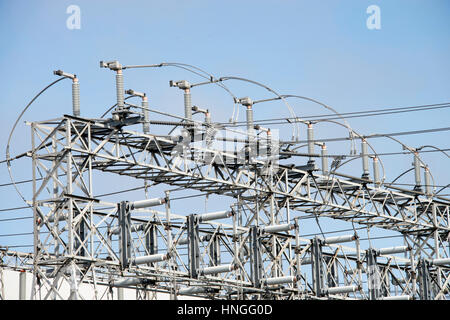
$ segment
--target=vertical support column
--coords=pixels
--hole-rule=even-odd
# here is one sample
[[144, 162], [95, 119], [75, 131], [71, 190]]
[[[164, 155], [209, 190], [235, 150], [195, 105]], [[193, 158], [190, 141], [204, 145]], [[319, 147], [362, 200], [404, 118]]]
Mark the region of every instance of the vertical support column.
[[77, 300], [79, 299], [78, 290], [78, 281], [76, 271], [76, 266], [75, 261], [71, 261], [70, 265], [67, 268], [67, 269], [70, 273], [70, 295], [68, 299], [69, 300]]
[[[74, 208], [73, 201], [70, 197], [65, 199], [68, 203], [68, 220], [67, 218], [68, 226], [68, 243], [67, 254], [73, 257], [74, 251], [74, 230], [73, 226], [74, 214]], [[67, 169], [66, 167], [67, 177], [66, 190], [68, 194], [73, 194], [73, 189], [72, 182], [73, 184], [72, 169], [72, 163], [73, 159], [72, 156], [72, 152], [68, 152], [67, 157]], [[71, 128], [71, 120], [67, 118], [66, 123], [66, 147], [72, 147]]]
[[149, 227], [145, 237], [146, 247], [147, 250], [150, 255], [159, 253], [158, 252], [158, 248], [157, 233], [157, 228], [155, 224], [151, 224]]
[[130, 233], [131, 220], [128, 201], [123, 201], [118, 204], [119, 229], [120, 228], [119, 238], [120, 262], [122, 268], [127, 268], [129, 265], [131, 253], [131, 231]]
[[[434, 259], [440, 259], [441, 257], [439, 249], [441, 244], [440, 242], [440, 238], [439, 233], [437, 227], [438, 227], [437, 218], [437, 212], [436, 203], [432, 203], [432, 211], [433, 225], [435, 228], [434, 235]], [[439, 292], [439, 287], [443, 285], [442, 284], [441, 267], [437, 265], [436, 268], [436, 272], [437, 278], [436, 278], [438, 286], [438, 290]]]
[[389, 269], [388, 267], [383, 267], [383, 272], [384, 280], [380, 282], [383, 284], [382, 289], [382, 295], [385, 297], [389, 295], [390, 293], [390, 286], [391, 282], [389, 276], [390, 276]]
[[[166, 219], [166, 223], [165, 230], [167, 233], [167, 253], [169, 256], [168, 265], [170, 270], [175, 270], [176, 268], [176, 262], [174, 263], [172, 259], [173, 254], [172, 256], [173, 245], [172, 241], [171, 220], [171, 216], [170, 195], [170, 191], [165, 191], [165, 203]], [[173, 300], [177, 300], [177, 285], [176, 278], [177, 277], [173, 276], [173, 285], [171, 289], [170, 290], [170, 299]]]
[[[76, 255], [81, 256], [86, 256], [86, 251], [84, 247], [83, 248], [83, 243], [85, 240], [85, 223], [83, 219], [84, 218], [80, 218], [79, 225], [75, 229], [76, 235], [77, 233], [77, 237], [75, 240], [75, 248], [74, 248]], [[79, 212], [75, 212], [75, 217], [82, 213]]]
[[258, 288], [261, 287], [262, 271], [261, 247], [260, 232], [258, 226], [251, 226], [250, 229], [250, 250], [251, 276], [251, 280], [254, 286]]
[[300, 250], [300, 245], [299, 228], [298, 217], [296, 217], [295, 219], [294, 217], [295, 225], [295, 251], [294, 249], [296, 260], [296, 275], [297, 279], [301, 279], [301, 269], [300, 256], [301, 248]]
[[25, 270], [21, 270], [19, 274], [19, 300], [26, 300], [26, 274]]
[[317, 236], [311, 240], [311, 248], [312, 274], [313, 286], [315, 293], [317, 297], [323, 296], [323, 292], [324, 292], [323, 288], [324, 280], [322, 256], [322, 248], [321, 241]]
[[187, 217], [188, 233], [188, 245], [189, 267], [189, 276], [192, 278], [198, 278], [199, 260], [200, 257], [199, 252], [199, 236], [198, 231], [199, 233], [198, 220], [197, 215], [192, 214]]
[[419, 285], [419, 298], [422, 300], [430, 300], [432, 299], [431, 294], [431, 284], [429, 270], [430, 265], [428, 261], [426, 259], [422, 258], [419, 261], [417, 268], [418, 269]]
[[[325, 260], [327, 264], [329, 272], [328, 271], [326, 275], [327, 283], [328, 287], [334, 287], [338, 286], [339, 281], [338, 276], [338, 272], [336, 265], [336, 260], [331, 257], [325, 257]], [[329, 266], [330, 264], [331, 262], [331, 266]]]
[[[56, 177], [58, 177], [59, 170], [57, 169], [56, 168], [53, 178], [53, 195], [54, 199], [57, 199], [59, 195], [59, 188], [58, 181]], [[58, 152], [57, 147], [57, 138], [55, 134], [52, 138], [52, 151], [55, 155]], [[58, 239], [54, 239], [54, 252], [55, 256], [59, 256], [59, 243]], [[56, 218], [54, 221], [54, 226], [55, 230], [59, 230], [59, 219]], [[55, 158], [52, 162], [52, 169], [53, 167], [54, 169], [57, 164], [57, 162]]]
[[31, 300], [34, 300], [36, 297], [36, 288], [39, 284], [38, 263], [38, 254], [39, 246], [38, 248], [39, 236], [39, 225], [37, 208], [36, 189], [37, 189], [36, 182], [36, 173], [37, 167], [36, 160], [37, 156], [35, 150], [36, 147], [35, 142], [35, 123], [31, 123], [31, 135], [32, 157], [32, 188], [33, 196], [32, 200], [33, 212], [33, 253], [34, 251], [33, 260], [33, 274], [32, 287]]
[[1, 267], [3, 264], [3, 256], [0, 260], [0, 300], [5, 300], [4, 283], [4, 279], [3, 268]]
[[118, 292], [118, 300], [124, 300], [124, 289], [123, 287], [119, 287], [117, 288]]
[[165, 201], [166, 221], [167, 225], [166, 223], [165, 229], [167, 233], [167, 243], [168, 253], [171, 257], [172, 244], [173, 246], [172, 241], [171, 225], [170, 215], [171, 217], [170, 197], [170, 191], [165, 191]]
[[221, 264], [220, 240], [218, 236], [216, 235], [215, 235], [212, 240], [212, 242], [210, 246], [210, 252], [212, 260], [210, 264], [210, 266], [217, 266]]
[[380, 273], [378, 268], [377, 261], [377, 251], [371, 248], [366, 251], [367, 259], [367, 271], [369, 295], [369, 300], [376, 300], [380, 297], [381, 293]]

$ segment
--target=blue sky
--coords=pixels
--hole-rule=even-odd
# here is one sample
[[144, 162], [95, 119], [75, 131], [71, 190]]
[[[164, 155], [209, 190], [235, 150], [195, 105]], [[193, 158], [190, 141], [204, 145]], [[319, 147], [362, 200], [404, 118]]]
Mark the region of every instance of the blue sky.
[[[7, 138], [15, 120], [28, 101], [47, 84], [55, 79], [52, 71], [58, 69], [77, 74], [80, 78], [82, 116], [97, 117], [115, 102], [114, 76], [110, 71], [99, 68], [98, 61], [118, 59], [124, 64], [148, 64], [164, 62], [181, 62], [195, 65], [218, 76], [239, 76], [262, 82], [282, 93], [303, 95], [319, 100], [343, 112], [450, 102], [450, 3], [445, 0], [422, 1], [414, 0], [381, 1], [377, 0], [325, 1], [92, 1], [21, 1], [0, 1], [0, 33], [2, 41], [0, 52], [1, 88], [0, 149], [3, 160]], [[350, 120], [351, 127], [364, 134], [405, 131], [449, 126], [449, 109], [432, 111], [355, 119]], [[179, 71], [166, 69], [162, 70], [128, 70], [125, 75], [126, 86], [151, 93], [151, 107], [182, 114], [182, 94], [166, 86], [171, 77], [192, 77]], [[40, 120], [54, 118], [71, 112], [70, 82], [66, 81], [44, 95], [25, 115], [22, 120]], [[210, 87], [213, 93], [206, 90], [192, 98], [209, 106], [216, 121], [226, 121], [231, 114], [232, 104]], [[432, 143], [441, 148], [449, 148], [449, 132], [400, 137], [407, 144], [415, 147]], [[449, 180], [448, 159], [441, 154], [429, 153], [424, 157], [435, 173], [436, 184], [447, 184]], [[11, 154], [17, 154], [30, 148], [29, 129], [21, 123], [15, 134]], [[24, 206], [12, 187], [1, 187], [0, 199], [4, 208]], [[379, 5], [381, 12], [381, 30], [368, 30], [366, 8], [371, 5]], [[81, 12], [81, 30], [69, 30], [65, 24], [70, 15], [65, 12], [69, 5], [79, 5]], [[410, 156], [385, 159], [393, 178], [411, 165]], [[267, 92], [242, 83], [230, 82], [230, 86], [240, 95], [250, 95], [255, 99], [267, 96]], [[254, 111], [256, 119], [288, 116], [287, 111], [275, 104]], [[311, 105], [292, 100], [297, 116], [324, 112]], [[14, 167], [17, 180], [31, 178], [31, 166], [25, 160]], [[21, 224], [0, 223], [0, 235], [10, 229], [32, 231], [25, 221]], [[322, 137], [344, 136], [346, 132], [330, 126], [315, 134]], [[376, 141], [379, 151], [401, 151], [399, 146], [385, 141]], [[0, 184], [9, 182], [5, 164], [0, 164]], [[31, 213], [23, 211], [0, 213], [2, 217], [18, 217]], [[15, 238], [0, 238], [0, 245], [14, 243]], [[29, 186], [22, 185], [20, 189], [29, 194]], [[127, 182], [123, 185], [136, 186], [138, 181]]]

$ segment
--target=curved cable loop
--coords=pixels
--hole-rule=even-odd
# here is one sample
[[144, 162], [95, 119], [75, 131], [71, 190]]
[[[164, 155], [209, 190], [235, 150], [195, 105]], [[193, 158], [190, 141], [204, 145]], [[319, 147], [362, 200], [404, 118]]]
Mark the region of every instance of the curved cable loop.
[[[236, 80], [243, 81], [251, 83], [259, 86], [266, 89], [267, 90], [275, 95], [284, 102], [288, 109], [294, 119], [298, 119], [298, 118], [293, 110], [293, 109], [285, 99], [279, 94], [275, 91], [269, 87], [256, 81], [240, 77], [228, 76], [224, 77], [220, 77], [217, 81]], [[293, 137], [295, 137], [295, 131], [297, 131], [297, 135], [296, 138], [298, 139], [299, 134], [300, 130], [299, 131], [298, 125], [298, 123], [296, 127], [293, 123]]]
[[445, 151], [440, 148], [437, 147], [433, 145], [425, 145], [423, 146], [422, 146], [418, 148], [416, 148], [416, 150], [420, 150], [424, 148], [431, 148], [441, 152], [449, 158], [450, 158], [450, 155], [445, 152]]
[[69, 78], [67, 76], [63, 76], [54, 81], [48, 85], [37, 94], [32, 99], [26, 106], [22, 111], [19, 116], [16, 120], [9, 135], [6, 148], [6, 160], [10, 179], [16, 191], [23, 201], [31, 208], [33, 207], [31, 206], [30, 206], [25, 198], [18, 188], [13, 177], [11, 168], [10, 149], [10, 144], [12, 136], [15, 130], [18, 123], [24, 114], [35, 100], [43, 93], [48, 89], [58, 82], [67, 78]]
[[[107, 111], [106, 110], [100, 118], [103, 118], [105, 116], [118, 105], [117, 104], [116, 102], [114, 105], [110, 107]], [[135, 95], [131, 95], [129, 96], [125, 98], [124, 99], [125, 102], [126, 100], [137, 96]]]
[[[345, 125], [337, 121], [325, 119], [316, 122], [330, 122], [344, 127], [349, 130], [350, 134], [353, 135], [353, 134], [360, 138], [360, 139], [364, 139], [365, 137], [360, 134], [352, 129], [352, 128]], [[380, 184], [384, 184], [385, 179], [386, 177], [386, 173], [383, 161], [382, 160], [378, 154], [373, 146], [367, 141], [366, 142], [367, 144], [373, 152], [373, 153], [378, 159], [383, 171], [383, 177], [381, 180]], [[352, 158], [339, 164], [334, 170], [335, 172], [337, 168], [344, 166], [343, 165], [361, 157], [361, 155], [357, 155], [355, 154]], [[316, 141], [320, 141], [320, 139], [315, 139]], [[292, 150], [295, 150], [299, 148], [299, 147], [296, 148]]]
[[[418, 151], [415, 155], [416, 149], [413, 148], [408, 146], [399, 140], [391, 136], [382, 134], [380, 135], [377, 136], [381, 136], [389, 138], [394, 141], [400, 144], [406, 150], [407, 150], [411, 153], [418, 158], [419, 161], [423, 166], [428, 168], [428, 171], [432, 179], [433, 187], [432, 197], [433, 196], [437, 195], [436, 194], [434, 190], [436, 187], [436, 185], [435, 180], [430, 168], [428, 166], [421, 158], [419, 155]], [[366, 137], [370, 137], [370, 134], [369, 136]]]
[[[213, 75], [209, 73], [198, 67], [189, 64], [174, 62], [163, 62], [159, 64], [149, 65], [135, 65], [125, 66], [121, 69], [141, 68], [145, 68], [158, 67], [168, 66], [177, 67], [185, 70], [195, 74], [205, 79], [208, 79], [213, 85], [213, 83], [219, 86], [229, 93], [235, 102], [236, 97], [224, 84], [217, 80], [217, 78]], [[200, 72], [193, 71], [195, 70]]]
[[[151, 68], [167, 66], [177, 67], [185, 70], [195, 74], [203, 78], [209, 80], [213, 85], [213, 83], [217, 85], [223, 89], [228, 92], [228, 93], [232, 98], [234, 103], [233, 107], [233, 111], [231, 121], [233, 121], [234, 114], [236, 109], [236, 102], [237, 98], [224, 84], [219, 81], [211, 74], [198, 67], [189, 64], [173, 62], [161, 62], [163, 63], [148, 65], [133, 65], [123, 66], [122, 69], [143, 68]], [[115, 105], [109, 109], [103, 114], [102, 118], [111, 110], [117, 105]], [[238, 114], [240, 109], [237, 109]]]
[[[297, 95], [283, 95], [283, 97], [288, 98], [296, 98], [306, 100], [318, 104], [327, 109], [333, 112], [339, 117], [340, 117], [345, 124], [349, 131], [350, 137], [351, 142], [353, 146], [353, 151], [357, 152], [356, 151], [356, 150], [353, 139], [353, 130], [345, 118], [333, 108], [321, 102], [311, 98]], [[314, 121], [316, 122], [320, 121], [318, 120], [319, 121]]]

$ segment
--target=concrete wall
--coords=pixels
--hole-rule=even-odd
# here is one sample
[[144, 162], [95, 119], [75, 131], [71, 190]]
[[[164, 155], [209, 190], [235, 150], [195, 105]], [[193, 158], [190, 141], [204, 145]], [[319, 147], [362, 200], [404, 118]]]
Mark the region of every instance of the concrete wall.
[[[20, 278], [22, 272], [3, 269], [3, 278], [4, 300], [20, 300]], [[109, 287], [104, 285], [97, 285], [97, 299], [92, 285], [83, 285], [80, 286], [79, 291], [83, 299], [90, 300], [98, 299], [101, 300], [105, 300], [108, 298], [108, 294]], [[23, 272], [25, 279], [25, 299], [28, 300], [31, 298], [32, 281], [32, 273], [28, 272]], [[133, 289], [123, 288], [123, 300], [136, 300], [136, 290]], [[70, 296], [70, 285], [64, 281], [58, 291], [65, 300]], [[163, 293], [156, 293], [158, 300], [169, 300], [171, 295]], [[118, 300], [119, 288], [113, 288], [113, 299]], [[40, 299], [43, 299], [47, 293], [46, 289], [40, 292]], [[192, 299], [196, 298], [179, 296], [178, 300]], [[62, 299], [58, 297], [55, 299]], [[39, 293], [38, 298], [39, 300]]]

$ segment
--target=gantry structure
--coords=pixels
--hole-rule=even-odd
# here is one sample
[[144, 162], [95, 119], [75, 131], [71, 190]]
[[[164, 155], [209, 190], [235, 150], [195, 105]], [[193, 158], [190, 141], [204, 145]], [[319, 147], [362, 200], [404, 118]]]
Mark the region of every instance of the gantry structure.
[[[180, 296], [197, 297], [208, 299], [449, 299], [450, 264], [448, 239], [450, 228], [450, 200], [434, 193], [428, 168], [415, 150], [411, 150], [416, 181], [414, 189], [401, 188], [384, 182], [379, 171], [379, 157], [368, 152], [368, 141], [361, 136], [362, 175], [341, 174], [336, 160], [330, 167], [325, 143], [314, 139], [312, 122], [303, 122], [307, 127], [306, 153], [299, 153], [294, 146], [302, 144], [293, 140], [285, 141], [270, 130], [253, 123], [253, 106], [256, 102], [247, 97], [233, 100], [246, 109], [246, 130], [232, 136], [225, 125], [211, 121], [210, 111], [191, 104], [191, 89], [196, 86], [186, 81], [171, 81], [170, 85], [184, 91], [184, 115], [174, 116], [175, 122], [151, 119], [147, 95], [133, 90], [124, 91], [123, 70], [137, 66], [123, 66], [117, 61], [101, 62], [101, 66], [115, 72], [117, 101], [109, 116], [96, 119], [81, 117], [78, 81], [76, 76], [60, 71], [54, 73], [73, 80], [73, 114], [49, 120], [30, 122], [32, 148], [29, 153], [33, 170], [33, 198], [28, 201], [34, 212], [34, 251], [32, 255], [33, 299], [87, 299], [78, 288], [89, 286], [94, 292], [100, 285], [115, 288], [134, 288], [140, 298], [151, 298], [153, 292], [165, 292], [175, 299]], [[173, 212], [171, 208], [172, 194], [168, 191], [156, 197], [139, 200], [110, 202], [95, 196], [96, 177], [99, 172], [130, 177], [151, 185], [173, 186], [230, 199], [222, 211], [206, 212], [187, 207], [185, 212]], [[357, 229], [345, 235], [304, 237], [303, 217], [336, 219], [354, 225], [387, 230], [402, 235], [405, 245], [379, 248], [362, 246]], [[142, 105], [127, 104], [124, 94], [141, 98]], [[168, 127], [168, 134], [153, 134], [152, 126]], [[211, 77], [204, 82], [221, 85], [227, 78]], [[205, 119], [195, 120], [193, 114], [203, 114]], [[71, 288], [67, 294], [60, 290], [64, 285]], [[373, 160], [373, 170], [369, 170], [369, 158]], [[276, 99], [283, 100], [289, 96], [276, 95]], [[425, 184], [420, 180], [424, 173]], [[180, 129], [173, 135], [173, 128]]]

